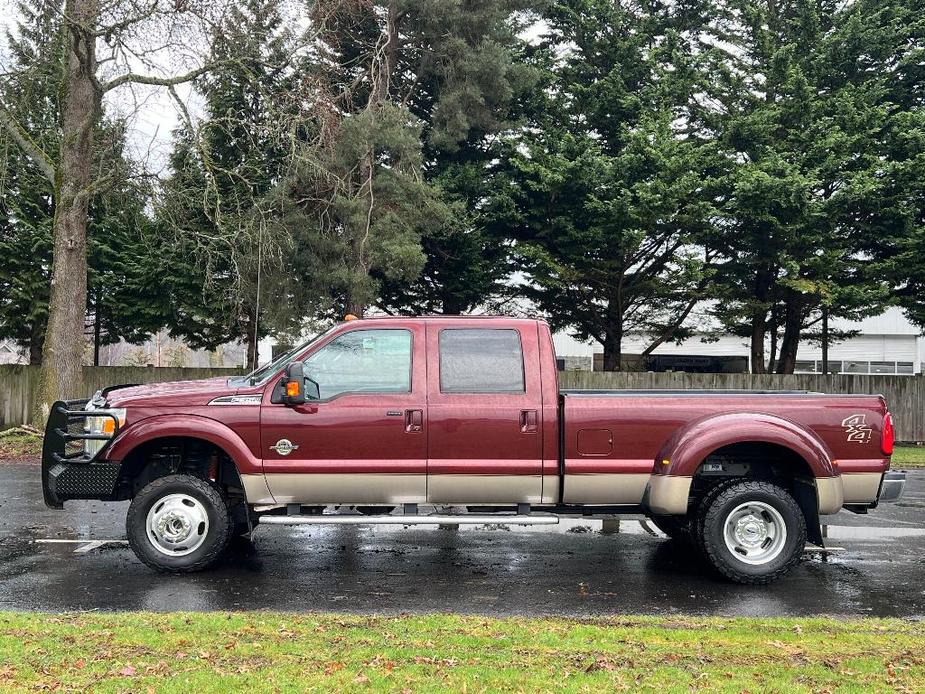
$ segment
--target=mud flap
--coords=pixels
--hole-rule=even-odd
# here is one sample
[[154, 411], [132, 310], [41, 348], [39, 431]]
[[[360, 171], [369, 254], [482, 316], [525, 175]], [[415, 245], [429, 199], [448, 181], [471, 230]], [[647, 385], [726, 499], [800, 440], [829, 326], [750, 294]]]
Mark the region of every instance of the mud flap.
[[815, 485], [812, 481], [801, 479], [796, 479], [794, 485], [794, 493], [795, 499], [802, 511], [805, 519], [807, 535], [807, 539], [812, 543], [820, 547], [825, 547], [818, 511], [818, 498]]

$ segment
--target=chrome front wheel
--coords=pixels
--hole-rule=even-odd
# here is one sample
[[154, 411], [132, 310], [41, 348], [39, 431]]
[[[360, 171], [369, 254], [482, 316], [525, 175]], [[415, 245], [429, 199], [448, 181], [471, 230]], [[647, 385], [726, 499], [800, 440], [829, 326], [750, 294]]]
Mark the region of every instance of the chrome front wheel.
[[178, 493], [165, 496], [152, 506], [147, 515], [148, 538], [155, 549], [169, 556], [182, 556], [192, 553], [205, 542], [209, 529], [209, 518], [205, 507], [199, 500], [187, 494]]
[[227, 497], [215, 483], [189, 474], [174, 474], [153, 480], [137, 493], [129, 508], [126, 525], [129, 543], [138, 558], [154, 569], [166, 572], [188, 572], [200, 570], [214, 564], [225, 550], [232, 535], [234, 526]]

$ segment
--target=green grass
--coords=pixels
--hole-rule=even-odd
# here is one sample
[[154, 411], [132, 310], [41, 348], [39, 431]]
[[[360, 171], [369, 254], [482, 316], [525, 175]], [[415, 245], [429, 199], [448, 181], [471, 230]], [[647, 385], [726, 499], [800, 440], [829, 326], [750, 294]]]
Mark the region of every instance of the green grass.
[[171, 613], [66, 614], [0, 613], [0, 690], [91, 689], [95, 691], [222, 692], [231, 690], [443, 692], [519, 691], [730, 691], [844, 691], [922, 691], [925, 687], [925, 624], [894, 620], [772, 619], [733, 619], [678, 617], [624, 617], [596, 620], [542, 619], [499, 619], [438, 615], [393, 618], [258, 613]]
[[905, 446], [897, 445], [894, 449], [893, 455], [891, 459], [891, 468], [896, 469], [915, 467], [925, 467], [925, 446]]

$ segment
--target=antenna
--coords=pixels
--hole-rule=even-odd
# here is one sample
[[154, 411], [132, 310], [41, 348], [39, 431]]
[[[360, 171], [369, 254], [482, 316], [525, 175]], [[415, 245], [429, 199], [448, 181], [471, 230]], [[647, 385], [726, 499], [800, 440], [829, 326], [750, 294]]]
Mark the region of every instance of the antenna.
[[258, 365], [259, 357], [259, 344], [258, 340], [259, 332], [260, 290], [261, 286], [262, 258], [262, 241], [264, 221], [261, 215], [258, 230], [258, 259], [256, 285], [255, 310], [254, 323], [254, 345], [253, 362], [251, 366], [251, 370], [256, 370]]

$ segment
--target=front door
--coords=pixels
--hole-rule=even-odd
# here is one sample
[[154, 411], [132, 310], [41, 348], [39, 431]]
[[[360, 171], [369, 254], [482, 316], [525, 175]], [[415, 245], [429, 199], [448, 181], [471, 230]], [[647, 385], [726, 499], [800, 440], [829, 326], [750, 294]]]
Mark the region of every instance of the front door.
[[428, 501], [432, 503], [487, 504], [540, 503], [542, 490], [542, 430], [540, 377], [536, 368], [524, 369], [524, 353], [537, 354], [536, 328], [491, 328], [486, 320], [456, 320], [429, 323], [427, 327], [428, 381]]
[[319, 398], [294, 407], [270, 402], [269, 388], [261, 411], [261, 441], [265, 476], [270, 492], [278, 503], [329, 504], [395, 504], [405, 502], [423, 502], [426, 498], [426, 408], [424, 344], [425, 334], [422, 326], [410, 325], [392, 328], [358, 328], [335, 334], [304, 359], [305, 375], [319, 384]]

